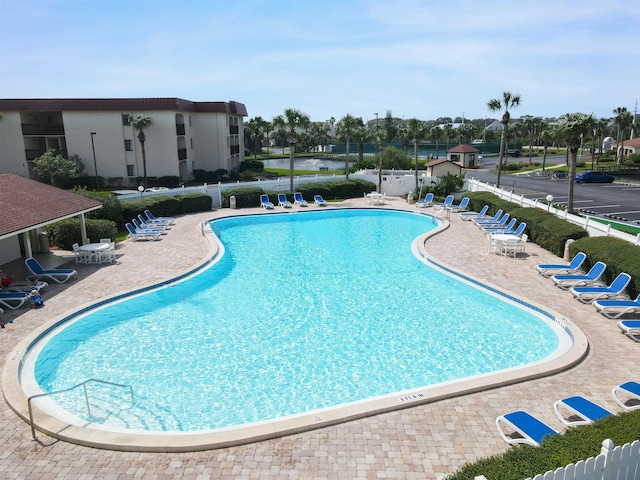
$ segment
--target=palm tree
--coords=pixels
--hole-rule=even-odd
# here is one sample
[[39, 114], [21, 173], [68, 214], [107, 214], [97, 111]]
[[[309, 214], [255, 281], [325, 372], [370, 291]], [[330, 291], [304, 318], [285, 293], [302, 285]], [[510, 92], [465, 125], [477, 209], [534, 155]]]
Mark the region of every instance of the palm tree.
[[274, 127], [284, 130], [287, 135], [287, 140], [289, 144], [290, 154], [290, 190], [294, 191], [294, 170], [295, 150], [298, 134], [298, 130], [304, 130], [309, 126], [310, 120], [307, 115], [296, 109], [289, 108], [285, 110], [284, 115], [279, 115], [273, 119], [273, 123]]
[[355, 129], [358, 125], [357, 119], [350, 114], [346, 114], [338, 123], [338, 133], [341, 138], [345, 140], [346, 155], [345, 160], [345, 173], [346, 179], [348, 179], [349, 171], [349, 159], [350, 141], [353, 135]]
[[146, 137], [144, 133], [144, 129], [148, 127], [152, 124], [152, 120], [149, 116], [142, 114], [129, 114], [128, 120], [132, 125], [139, 133], [138, 138], [140, 142], [143, 162], [143, 187], [147, 189], [147, 175], [146, 160], [145, 143]]
[[544, 124], [540, 117], [535, 117], [527, 116], [523, 122], [523, 129], [527, 132], [529, 140], [529, 166], [532, 162], [532, 153], [533, 141], [539, 134], [540, 130]]
[[378, 190], [377, 188], [378, 193], [381, 193], [382, 175], [382, 162], [383, 154], [382, 156], [384, 146], [384, 142], [387, 137], [387, 131], [381, 130], [376, 132], [375, 136], [378, 147], [379, 154], [378, 163]]
[[574, 184], [577, 156], [583, 137], [592, 130], [594, 122], [593, 116], [580, 113], [574, 113], [572, 114], [566, 114], [560, 117], [558, 126], [560, 137], [564, 140], [571, 155], [569, 177], [569, 189], [567, 210], [571, 213], [573, 210]]
[[446, 148], [448, 152], [449, 146], [449, 139], [452, 138], [453, 134], [453, 126], [451, 123], [447, 123], [443, 128], [443, 135], [445, 136], [446, 140]]
[[415, 165], [414, 169], [415, 177], [415, 192], [419, 191], [418, 190], [418, 159], [419, 143], [424, 137], [426, 131], [426, 127], [425, 123], [415, 118], [413, 118], [408, 121], [407, 130], [407, 136], [413, 140], [414, 146], [414, 151]]
[[353, 131], [351, 137], [353, 141], [357, 143], [358, 147], [358, 162], [362, 162], [364, 157], [364, 143], [371, 139], [371, 130], [365, 128], [360, 118], [361, 125], [358, 125]]
[[624, 132], [627, 127], [632, 124], [632, 116], [626, 107], [618, 107], [613, 110], [614, 115], [615, 113], [614, 121], [617, 126], [617, 144], [616, 163], [621, 164], [624, 153]]
[[600, 155], [602, 152], [602, 145], [608, 129], [609, 120], [604, 118], [595, 121], [594, 126], [594, 137], [595, 135], [594, 144], [594, 152], [596, 156], [596, 164], [600, 163], [599, 162]]
[[443, 130], [437, 125], [432, 127], [430, 131], [431, 137], [436, 143], [436, 153], [435, 158], [438, 159], [439, 155], [439, 142], [442, 138], [443, 134]]
[[492, 111], [499, 111], [504, 110], [502, 118], [502, 131], [500, 145], [497, 179], [496, 187], [499, 187], [502, 167], [505, 143], [507, 133], [507, 129], [510, 119], [510, 115], [509, 110], [519, 105], [521, 98], [519, 94], [514, 95], [507, 91], [508, 92], [503, 92], [502, 98], [491, 99], [486, 106]]
[[548, 152], [548, 147], [553, 144], [554, 136], [552, 129], [545, 129], [540, 132], [539, 140], [542, 142], [544, 155], [543, 154], [542, 171], [545, 171], [546, 160]]

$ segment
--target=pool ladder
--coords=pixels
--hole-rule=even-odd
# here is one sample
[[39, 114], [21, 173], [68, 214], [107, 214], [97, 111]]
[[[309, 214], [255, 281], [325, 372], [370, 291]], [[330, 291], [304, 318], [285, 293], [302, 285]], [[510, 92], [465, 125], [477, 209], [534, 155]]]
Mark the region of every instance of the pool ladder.
[[201, 223], [201, 231], [202, 235], [213, 232], [218, 238], [221, 238], [221, 232], [220, 228], [213, 224], [208, 221], [204, 221], [202, 222]]
[[133, 388], [129, 385], [119, 384], [102, 380], [91, 378], [69, 388], [56, 391], [33, 395], [27, 399], [32, 436], [35, 441], [42, 444], [36, 437], [36, 430], [33, 418], [32, 400], [42, 397], [54, 395], [73, 391], [81, 387], [83, 388], [84, 395], [88, 413], [92, 417], [90, 402], [89, 401], [89, 395], [87, 391], [87, 384], [92, 383], [98, 383], [114, 387], [128, 389], [131, 397], [131, 401], [133, 402]]

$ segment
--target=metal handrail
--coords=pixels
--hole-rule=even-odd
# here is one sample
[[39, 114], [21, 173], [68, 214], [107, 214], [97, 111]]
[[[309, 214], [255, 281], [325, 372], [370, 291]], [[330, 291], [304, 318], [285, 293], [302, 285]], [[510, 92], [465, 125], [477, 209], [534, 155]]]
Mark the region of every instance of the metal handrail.
[[43, 393], [30, 396], [27, 400], [28, 404], [29, 416], [33, 440], [37, 441], [33, 417], [32, 400], [38, 398], [72, 391], [80, 387], [83, 387], [88, 414], [92, 416], [86, 385], [91, 382], [99, 383], [116, 387], [127, 388], [130, 390], [130, 394], [133, 400], [133, 390], [131, 385], [120, 384], [91, 378], [69, 388], [56, 391]]

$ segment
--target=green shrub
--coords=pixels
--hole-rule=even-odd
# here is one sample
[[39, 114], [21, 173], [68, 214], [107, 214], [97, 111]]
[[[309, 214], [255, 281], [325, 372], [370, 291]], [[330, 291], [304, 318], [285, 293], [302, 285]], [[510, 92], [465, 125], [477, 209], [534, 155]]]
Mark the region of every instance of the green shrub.
[[202, 193], [195, 193], [193, 194], [186, 194], [176, 195], [175, 198], [179, 200], [181, 205], [181, 213], [187, 213], [209, 211], [212, 209], [212, 198], [208, 194]]
[[576, 163], [576, 167], [579, 168], [584, 168], [586, 164], [584, 161], [577, 161]]
[[142, 214], [145, 209], [149, 209], [155, 216], [173, 216], [182, 213], [182, 207], [180, 201], [175, 197], [167, 195], [155, 195], [146, 197], [142, 200], [130, 200], [122, 201], [123, 228], [125, 222], [131, 222], [131, 219], [136, 218], [138, 214]]
[[229, 199], [232, 195], [236, 197], [236, 204], [237, 208], [259, 207], [260, 203], [260, 195], [264, 193], [263, 188], [252, 186], [250, 187], [239, 187], [227, 190], [222, 192], [223, 203], [223, 207], [229, 207]]
[[[46, 227], [46, 231], [50, 245], [67, 250], [71, 250], [74, 243], [82, 244], [82, 239], [79, 218], [70, 218], [51, 224]], [[93, 219], [86, 219], [85, 223], [87, 236], [91, 241], [98, 242], [100, 238], [115, 238], [118, 231], [117, 224], [111, 220]]]
[[453, 474], [444, 478], [448, 480], [473, 480], [476, 476], [483, 475], [488, 479], [513, 480], [520, 480], [544, 473], [600, 454], [603, 441], [608, 438], [612, 440], [616, 446], [625, 444], [640, 439], [640, 411], [633, 411], [617, 414], [595, 422], [590, 425], [575, 427], [559, 434], [549, 437], [538, 447], [523, 445], [514, 446], [502, 454], [482, 459], [472, 464], [466, 465]]
[[160, 176], [162, 177], [158, 177], [157, 182], [158, 183], [153, 186], [165, 186], [171, 188], [175, 188], [179, 187], [180, 183], [180, 178], [177, 176]]
[[593, 237], [583, 238], [572, 243], [569, 248], [570, 255], [572, 256], [581, 251], [587, 255], [585, 262], [585, 268], [589, 268], [598, 261], [604, 262], [607, 266], [602, 280], [609, 283], [620, 273], [624, 272], [629, 274], [632, 278], [626, 292], [634, 299], [640, 292], [640, 247], [620, 239], [604, 236]]

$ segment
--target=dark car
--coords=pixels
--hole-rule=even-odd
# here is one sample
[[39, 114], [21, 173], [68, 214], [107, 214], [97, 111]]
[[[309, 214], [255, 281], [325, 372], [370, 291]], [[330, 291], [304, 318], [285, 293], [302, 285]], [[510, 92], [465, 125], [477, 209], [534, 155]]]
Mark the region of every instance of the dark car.
[[507, 152], [507, 156], [515, 157], [519, 157], [520, 155], [520, 150], [514, 149], [509, 149]]
[[588, 171], [583, 171], [575, 175], [575, 183], [612, 183], [615, 179], [615, 177], [607, 173], [596, 171], [586, 170]]

